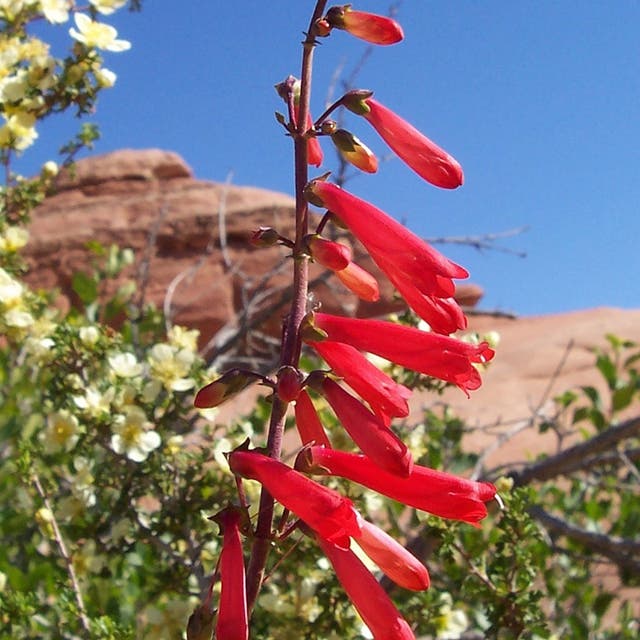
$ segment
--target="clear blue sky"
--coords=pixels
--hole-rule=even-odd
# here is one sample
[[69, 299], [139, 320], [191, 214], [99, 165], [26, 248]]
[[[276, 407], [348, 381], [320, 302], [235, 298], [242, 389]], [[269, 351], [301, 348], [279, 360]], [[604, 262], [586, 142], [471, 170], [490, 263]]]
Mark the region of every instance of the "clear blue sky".
[[[374, 90], [377, 98], [403, 116], [459, 159], [465, 171], [465, 186], [453, 192], [430, 187], [396, 159], [383, 165], [377, 175], [357, 177], [348, 188], [404, 221], [418, 234], [431, 237], [491, 234], [526, 225], [530, 231], [502, 243], [511, 250], [527, 252], [527, 257], [446, 246], [440, 249], [469, 269], [471, 279], [487, 290], [482, 307], [530, 315], [602, 306], [640, 308], [640, 114], [640, 4], [635, 0], [598, 1], [538, 0], [505, 2], [403, 0], [397, 15], [405, 30], [405, 41], [392, 47], [377, 47], [358, 78], [357, 86]], [[180, 152], [199, 178], [223, 182], [232, 170], [234, 183], [292, 193], [290, 143], [274, 120], [274, 110], [284, 110], [272, 86], [290, 74], [299, 75], [301, 31], [307, 26], [313, 0], [224, 2], [216, 0], [146, 0], [143, 13], [120, 12], [108, 19], [133, 46], [129, 52], [106, 55], [107, 65], [119, 75], [115, 88], [103, 94], [95, 119], [104, 134], [95, 151], [156, 147]], [[353, 65], [366, 46], [345, 33], [336, 32], [317, 49], [312, 109], [317, 115], [323, 107], [330, 78], [340, 64]], [[58, 118], [41, 127], [39, 144], [25, 154], [22, 169], [27, 171], [53, 156], [57, 147], [74, 133], [76, 125], [70, 118]], [[366, 123], [352, 117], [345, 124], [380, 154], [386, 149]], [[363, 0], [356, 8], [386, 13], [389, 0]], [[324, 147], [329, 169], [335, 167], [331, 148]], [[59, 43], [67, 44], [66, 27], [61, 27]]]

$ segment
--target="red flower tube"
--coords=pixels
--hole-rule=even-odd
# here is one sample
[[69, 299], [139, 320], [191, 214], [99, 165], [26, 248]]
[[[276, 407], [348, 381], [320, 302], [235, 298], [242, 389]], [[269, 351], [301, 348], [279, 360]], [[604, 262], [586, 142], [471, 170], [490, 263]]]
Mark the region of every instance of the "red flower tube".
[[282, 463], [265, 455], [255, 452], [237, 450], [228, 455], [230, 468], [235, 474], [258, 481], [265, 487], [272, 497], [300, 518], [322, 538], [343, 546], [349, 547], [349, 536], [359, 536], [361, 519], [355, 510], [351, 501], [335, 491], [317, 483]]
[[357, 543], [371, 560], [373, 560], [383, 573], [401, 587], [419, 592], [430, 587], [430, 581], [428, 570], [419, 560], [397, 541], [381, 529], [368, 521], [363, 521], [361, 535], [355, 539]]
[[[348, 318], [319, 313], [313, 315], [313, 326], [325, 333], [328, 340], [348, 344], [357, 349], [375, 354], [409, 369], [453, 383], [467, 393], [480, 387], [481, 383], [480, 375], [473, 364], [487, 362], [493, 358], [494, 352], [486, 342], [476, 345], [460, 341], [450, 337], [384, 321]], [[316, 345], [313, 341], [309, 341], [312, 347]]]
[[437, 187], [453, 189], [463, 184], [464, 177], [462, 168], [454, 158], [401, 117], [371, 97], [357, 91], [346, 95], [344, 103], [346, 107], [366, 119], [394, 152], [402, 160], [422, 178]]
[[349, 394], [330, 378], [325, 378], [321, 385], [322, 392], [345, 429], [353, 440], [375, 465], [392, 474], [404, 477], [408, 476], [413, 466], [413, 460], [411, 454], [404, 443], [358, 400]]
[[[392, 265], [388, 264], [384, 270], [387, 276], [411, 309], [421, 318], [428, 323], [432, 330], [443, 335], [448, 335], [467, 328], [467, 319], [459, 305], [453, 297], [440, 297], [423, 294], [410, 280], [399, 278]], [[380, 257], [378, 261], [382, 265]]]
[[319, 545], [331, 563], [338, 578], [354, 606], [373, 635], [374, 640], [415, 640], [415, 636], [407, 622], [401, 615], [389, 597], [375, 578], [351, 550], [339, 548], [327, 541], [318, 538]]
[[248, 621], [244, 562], [239, 528], [240, 516], [238, 508], [228, 507], [218, 514], [214, 519], [219, 525], [223, 533], [223, 542], [219, 565], [221, 584], [221, 589], [215, 637], [221, 640], [248, 640]]
[[309, 251], [313, 259], [326, 268], [334, 271], [338, 271], [347, 268], [352, 259], [352, 250], [346, 245], [323, 238], [317, 234], [310, 234], [305, 239]]
[[380, 417], [388, 427], [392, 417], [405, 417], [409, 415], [409, 407], [407, 401], [411, 394], [411, 390], [395, 381], [379, 369], [364, 356], [361, 352], [346, 344], [327, 340], [311, 344], [315, 350], [327, 363], [336, 375], [344, 379], [345, 383], [349, 386], [368, 403], [374, 413]]
[[317, 446], [312, 446], [301, 453], [295, 467], [317, 473], [326, 473], [343, 477], [358, 483], [406, 505], [445, 518], [463, 521], [475, 525], [487, 515], [486, 503], [494, 498], [497, 489], [490, 483], [473, 481], [418, 465], [414, 465], [409, 477], [403, 478], [386, 472], [362, 455], [327, 449]]
[[357, 295], [361, 299], [368, 302], [374, 302], [378, 301], [380, 297], [378, 284], [375, 277], [355, 263], [351, 262], [346, 268], [335, 272], [335, 274], [340, 280], [345, 287]]
[[454, 294], [455, 286], [452, 279], [467, 278], [469, 272], [445, 257], [408, 229], [376, 207], [333, 184], [320, 180], [313, 180], [306, 186], [306, 194], [310, 202], [328, 209], [342, 221], [365, 247], [374, 261], [396, 287], [411, 307], [436, 330], [443, 333], [454, 325], [458, 328], [465, 323], [460, 319], [461, 311], [455, 308], [446, 310], [446, 323], [439, 319], [443, 311], [441, 307], [435, 312], [428, 298], [450, 299]]
[[316, 444], [331, 448], [331, 445], [325, 432], [311, 399], [304, 389], [299, 394], [295, 403], [295, 422], [303, 445], [304, 444]]
[[390, 45], [401, 41], [404, 36], [402, 28], [396, 21], [388, 17], [361, 11], [352, 10], [349, 5], [331, 7], [324, 18], [331, 28], [344, 30], [357, 37], [373, 44], [384, 45]]

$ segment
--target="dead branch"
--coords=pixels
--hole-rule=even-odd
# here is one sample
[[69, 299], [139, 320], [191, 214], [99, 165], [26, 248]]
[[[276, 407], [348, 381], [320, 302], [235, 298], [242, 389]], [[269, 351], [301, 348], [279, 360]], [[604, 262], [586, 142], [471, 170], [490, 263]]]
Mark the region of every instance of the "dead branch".
[[628, 438], [640, 436], [640, 417], [636, 417], [609, 428], [586, 441], [568, 448], [556, 454], [529, 466], [519, 471], [513, 471], [508, 474], [513, 480], [515, 486], [523, 486], [535, 481], [543, 481], [590, 467], [592, 465], [595, 454], [606, 452], [616, 448], [619, 443]]
[[540, 522], [551, 533], [564, 536], [578, 542], [593, 551], [607, 558], [624, 570], [640, 575], [640, 561], [634, 559], [640, 556], [640, 542], [628, 539], [587, 531], [550, 514], [538, 506], [534, 506], [529, 509], [530, 515]]

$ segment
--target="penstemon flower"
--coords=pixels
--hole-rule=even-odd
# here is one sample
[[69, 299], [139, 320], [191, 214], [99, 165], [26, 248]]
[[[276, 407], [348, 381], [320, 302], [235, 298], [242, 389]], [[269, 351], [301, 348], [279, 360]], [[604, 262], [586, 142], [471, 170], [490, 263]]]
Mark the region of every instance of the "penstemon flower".
[[496, 488], [491, 483], [472, 481], [415, 464], [410, 474], [406, 477], [401, 477], [383, 470], [365, 456], [324, 448], [320, 446], [312, 446], [301, 452], [296, 463], [297, 468], [314, 472], [340, 476], [358, 483], [404, 504], [441, 517], [476, 524], [488, 514], [485, 504], [495, 498]]
[[228, 507], [213, 518], [219, 525], [223, 534], [223, 542], [219, 568], [221, 583], [221, 589], [217, 620], [215, 629], [216, 633], [215, 637], [221, 640], [248, 640], [248, 619], [246, 595], [245, 570], [240, 532], [241, 513], [238, 508]]
[[389, 322], [375, 320], [347, 318], [317, 312], [307, 319], [310, 327], [308, 342], [313, 346], [323, 332], [328, 340], [344, 343], [362, 351], [372, 353], [404, 367], [454, 384], [467, 393], [480, 387], [481, 381], [480, 375], [474, 364], [485, 363], [493, 358], [494, 352], [485, 341], [476, 345], [452, 338]]
[[296, 426], [303, 444], [318, 444], [330, 448], [331, 444], [323, 428], [312, 401], [307, 392], [303, 389], [299, 394], [295, 403], [295, 418]]
[[348, 393], [330, 378], [326, 377], [319, 386], [323, 394], [336, 414], [341, 423], [353, 440], [360, 448], [376, 465], [390, 473], [404, 477], [408, 476], [413, 466], [413, 460], [411, 454], [404, 443], [376, 416], [359, 401]]
[[[450, 327], [464, 328], [464, 319], [455, 302], [442, 307], [436, 299], [445, 299], [450, 301], [455, 291], [454, 278], [468, 278], [466, 270], [445, 257], [408, 229], [376, 207], [333, 184], [320, 180], [313, 180], [306, 187], [307, 198], [314, 204], [327, 208], [331, 213], [339, 218], [365, 247], [374, 261], [400, 291], [408, 294], [405, 298], [408, 304], [438, 333], [450, 333]], [[441, 318], [443, 311], [447, 311], [444, 323]]]
[[402, 28], [395, 20], [384, 16], [351, 9], [350, 5], [331, 7], [324, 18], [329, 27], [344, 30], [355, 36], [373, 44], [384, 45], [390, 45], [401, 41], [404, 36]]
[[435, 186], [452, 190], [462, 185], [464, 180], [463, 171], [459, 163], [449, 154], [406, 121], [389, 109], [371, 97], [371, 92], [355, 90], [346, 96], [343, 103], [347, 108], [366, 119], [394, 152], [401, 159], [422, 178]]
[[338, 578], [356, 609], [373, 635], [374, 640], [415, 640], [415, 636], [407, 622], [401, 615], [387, 594], [374, 577], [364, 565], [350, 549], [340, 548], [324, 539], [318, 539], [318, 544], [331, 563]]
[[430, 585], [429, 573], [426, 567], [402, 545], [377, 526], [367, 521], [363, 521], [360, 537], [354, 539], [370, 559], [374, 561], [384, 574], [401, 587], [416, 591], [428, 589]]
[[234, 473], [243, 477], [259, 481], [278, 502], [298, 516], [322, 538], [342, 546], [349, 546], [349, 536], [357, 536], [360, 531], [360, 517], [355, 510], [351, 501], [332, 490], [319, 484], [284, 464], [260, 453], [237, 450], [229, 454], [229, 466]]
[[349, 247], [323, 238], [316, 233], [307, 237], [306, 242], [311, 256], [320, 264], [326, 268], [332, 270], [344, 285], [361, 299], [371, 302], [377, 301], [380, 297], [378, 284], [374, 276], [356, 264], [351, 261], [352, 253]]
[[358, 350], [347, 344], [326, 340], [312, 343], [313, 348], [327, 363], [335, 374], [339, 377], [367, 402], [375, 414], [381, 418], [386, 425], [390, 424], [391, 418], [396, 417], [406, 417], [409, 413], [408, 399], [411, 395], [410, 389], [396, 382], [373, 364]]

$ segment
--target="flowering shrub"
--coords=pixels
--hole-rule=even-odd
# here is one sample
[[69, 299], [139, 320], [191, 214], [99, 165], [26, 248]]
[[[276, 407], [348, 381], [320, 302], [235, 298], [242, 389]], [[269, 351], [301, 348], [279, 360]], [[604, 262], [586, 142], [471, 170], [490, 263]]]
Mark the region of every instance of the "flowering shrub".
[[[302, 78], [288, 78], [277, 87], [288, 113], [277, 117], [295, 145], [296, 238], [263, 227], [251, 236], [256, 247], [280, 244], [293, 256], [293, 304], [285, 322], [280, 362], [275, 372], [234, 368], [220, 372], [198, 354], [198, 332], [168, 323], [157, 310], [134, 300], [136, 282], [124, 280], [113, 297], [105, 299], [106, 281], [119, 276], [135, 259], [129, 249], [92, 244], [93, 269], [72, 279], [80, 305], [66, 313], [57, 310], [53, 293], [32, 290], [21, 280], [29, 214], [55, 185], [59, 165], [51, 160], [34, 179], [12, 175], [11, 160], [37, 140], [37, 122], [58, 111], [92, 112], [100, 90], [112, 86], [117, 76], [103, 67], [99, 50], [122, 52], [129, 47], [103, 19], [126, 4], [123, 0], [90, 0], [87, 6], [68, 0], [0, 0], [0, 110], [0, 157], [8, 178], [0, 195], [0, 559], [0, 638], [280, 639], [399, 638], [636, 638], [638, 630], [631, 599], [617, 598], [617, 625], [610, 611], [615, 594], [588, 579], [604, 563], [618, 572], [621, 585], [634, 586], [640, 571], [637, 536], [638, 419], [619, 416], [639, 408], [638, 345], [610, 337], [610, 351], [598, 353], [596, 363], [610, 393], [604, 398], [593, 386], [561, 395], [556, 418], [532, 427], [557, 432], [559, 440], [579, 430], [585, 441], [542, 460], [488, 471], [481, 481], [482, 458], [461, 448], [467, 428], [444, 407], [410, 419], [408, 401], [414, 389], [454, 385], [469, 396], [481, 385], [484, 369], [494, 356], [494, 341], [450, 335], [466, 327], [466, 318], [453, 297], [455, 281], [468, 273], [370, 203], [307, 171], [324, 163], [323, 142], [330, 140], [342, 157], [366, 173], [376, 173], [379, 164], [365, 142], [328, 119], [341, 106], [369, 121], [391, 149], [421, 177], [441, 189], [462, 184], [460, 163], [365, 91], [349, 91], [313, 121], [309, 91], [315, 43], [339, 30], [376, 45], [391, 45], [404, 37], [401, 26], [390, 18], [317, 1], [303, 46]], [[354, 262], [353, 252], [325, 231], [334, 222], [346, 227], [362, 244], [414, 313], [388, 320], [364, 320], [330, 315], [308, 305], [307, 264], [314, 259], [365, 301], [378, 298], [377, 281]], [[211, 422], [215, 407], [255, 382], [267, 389], [268, 397], [223, 427]], [[46, 43], [29, 35], [30, 23], [42, 18], [58, 29], [73, 19], [71, 52], [63, 60], [52, 57]], [[63, 148], [63, 164], [96, 138], [96, 127], [85, 123], [78, 137]], [[313, 230], [310, 204], [324, 210]], [[282, 448], [285, 428], [291, 433], [290, 449]], [[567, 475], [566, 489], [555, 480]]]

